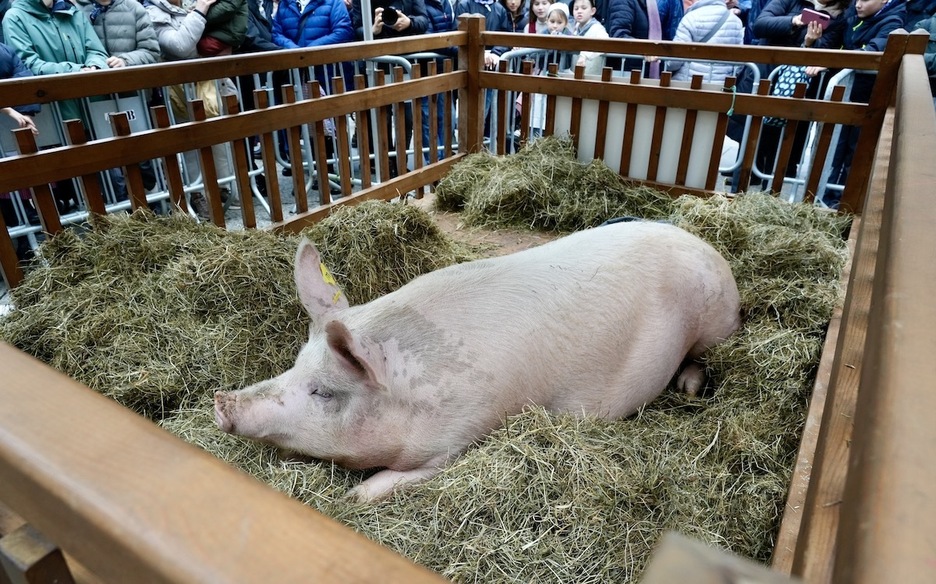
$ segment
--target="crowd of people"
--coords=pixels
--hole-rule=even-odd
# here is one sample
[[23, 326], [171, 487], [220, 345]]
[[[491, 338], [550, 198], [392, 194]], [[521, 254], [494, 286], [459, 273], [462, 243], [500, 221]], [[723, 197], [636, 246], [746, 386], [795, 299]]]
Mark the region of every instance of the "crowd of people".
[[[568, 0], [372, 0], [367, 36], [361, 0], [0, 0], [0, 77], [50, 74], [138, 66], [165, 61], [338, 44], [366, 38], [385, 39], [453, 30], [462, 14], [482, 14], [488, 31], [740, 45], [744, 44], [879, 51], [884, 48], [888, 33], [899, 27], [929, 30], [936, 50], [936, 0]], [[676, 80], [699, 75], [712, 84], [743, 72], [737, 65], [710, 62], [610, 56], [583, 50], [571, 65], [582, 65], [588, 74], [598, 74], [605, 65], [622, 72], [640, 68], [645, 76], [657, 77], [661, 68], [671, 71]], [[218, 115], [218, 95], [236, 90], [230, 79], [200, 85], [196, 90], [207, 102], [208, 115]], [[856, 136], [846, 129], [837, 151], [833, 180], [844, 181]], [[760, 168], [770, 168], [781, 129], [765, 127], [756, 161]], [[0, 109], [18, 125], [34, 130], [35, 106]], [[873, 75], [857, 75], [851, 100], [868, 100]], [[171, 90], [165, 98], [178, 118], [185, 119], [184, 95]], [[509, 47], [486, 47], [484, 66], [494, 69]], [[62, 118], [83, 118], [78, 102], [60, 102]], [[808, 67], [811, 96], [820, 92], [821, 69]], [[250, 107], [252, 78], [242, 78], [242, 97]], [[803, 20], [803, 9], [824, 13], [825, 22]], [[428, 144], [428, 100], [422, 104], [424, 144]], [[323, 87], [338, 70], [315, 72]], [[412, 111], [406, 108], [406, 142], [412, 135]], [[340, 69], [350, 87], [354, 85], [351, 64]], [[223, 152], [214, 153], [219, 169], [229, 168]], [[929, 54], [926, 61], [936, 80], [936, 54]], [[438, 106], [438, 124], [442, 123], [443, 111]], [[765, 66], [762, 77], [771, 73]]]

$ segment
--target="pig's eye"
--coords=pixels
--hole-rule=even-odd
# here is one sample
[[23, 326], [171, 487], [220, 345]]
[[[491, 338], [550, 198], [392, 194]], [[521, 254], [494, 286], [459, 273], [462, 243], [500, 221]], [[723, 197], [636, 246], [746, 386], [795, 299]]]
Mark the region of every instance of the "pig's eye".
[[309, 385], [309, 395], [312, 396], [316, 395], [323, 399], [329, 399], [333, 397], [333, 394], [329, 392], [324, 390], [320, 383], [315, 382]]

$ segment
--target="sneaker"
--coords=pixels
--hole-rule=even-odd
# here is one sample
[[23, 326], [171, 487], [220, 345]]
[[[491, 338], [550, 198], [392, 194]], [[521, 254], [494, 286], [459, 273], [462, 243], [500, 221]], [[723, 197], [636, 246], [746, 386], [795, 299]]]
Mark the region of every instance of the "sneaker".
[[191, 208], [200, 219], [206, 220], [210, 219], [210, 208], [207, 200], [205, 196], [202, 192], [192, 192], [189, 197], [190, 205]]

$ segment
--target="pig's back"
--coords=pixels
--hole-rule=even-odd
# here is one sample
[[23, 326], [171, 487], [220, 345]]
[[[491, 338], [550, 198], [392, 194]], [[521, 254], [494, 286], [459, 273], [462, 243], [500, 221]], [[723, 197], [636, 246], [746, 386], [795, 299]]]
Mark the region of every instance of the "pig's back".
[[640, 222], [609, 225], [573, 234], [550, 243], [515, 254], [457, 265], [425, 275], [374, 303], [388, 311], [388, 321], [404, 320], [390, 315], [405, 309], [409, 322], [421, 322], [405, 332], [391, 326], [402, 345], [414, 347], [433, 366], [446, 370], [446, 363], [459, 363], [459, 372], [440, 382], [458, 395], [477, 400], [479, 408], [490, 404], [503, 413], [514, 413], [531, 401], [558, 411], [584, 412], [614, 418], [629, 414], [662, 391], [688, 352], [701, 344], [707, 346], [728, 335], [737, 327], [738, 293], [727, 263], [712, 247], [687, 232], [668, 224]]

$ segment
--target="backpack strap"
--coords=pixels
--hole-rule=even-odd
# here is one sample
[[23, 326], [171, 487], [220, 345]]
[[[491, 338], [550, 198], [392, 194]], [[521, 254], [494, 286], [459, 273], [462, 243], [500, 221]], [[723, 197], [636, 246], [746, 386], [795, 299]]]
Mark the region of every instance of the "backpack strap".
[[706, 43], [710, 41], [714, 36], [722, 27], [728, 19], [730, 15], [730, 10], [726, 9], [719, 21], [710, 29], [704, 37], [696, 42], [702, 43]]

